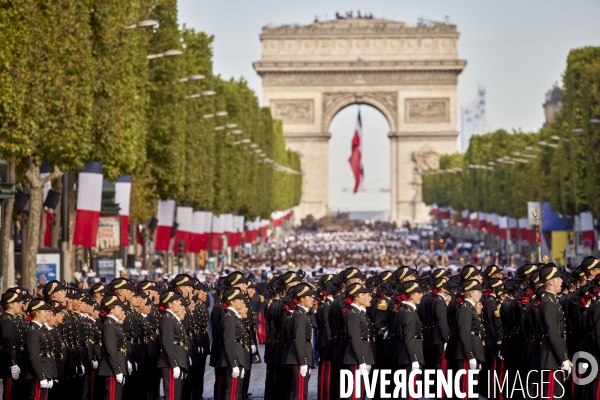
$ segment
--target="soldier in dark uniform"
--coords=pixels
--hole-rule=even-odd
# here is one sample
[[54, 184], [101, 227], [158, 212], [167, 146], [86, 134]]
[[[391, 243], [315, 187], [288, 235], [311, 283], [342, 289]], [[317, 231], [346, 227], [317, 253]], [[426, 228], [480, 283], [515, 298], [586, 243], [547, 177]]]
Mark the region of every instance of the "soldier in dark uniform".
[[221, 277], [217, 282], [215, 286], [215, 292], [213, 295], [214, 305], [211, 313], [212, 339], [212, 343], [210, 355], [209, 366], [213, 367], [215, 372], [215, 379], [213, 392], [215, 400], [222, 400], [224, 397], [226, 376], [225, 378], [222, 374], [222, 369], [218, 365], [221, 354], [222, 344], [221, 331], [220, 327], [224, 309], [221, 305], [222, 292], [225, 288], [225, 281], [226, 277]]
[[97, 283], [93, 285], [90, 288], [89, 292], [92, 299], [96, 304], [100, 305], [103, 298], [105, 296], [108, 294], [106, 287], [103, 283]]
[[318, 333], [315, 346], [319, 353], [318, 388], [318, 400], [330, 399], [330, 394], [329, 385], [330, 387], [331, 361], [327, 349], [332, 336], [331, 330], [329, 324], [329, 312], [333, 299], [333, 292], [329, 293], [327, 283], [331, 282], [335, 279], [335, 275], [331, 274], [324, 274], [319, 280], [319, 302], [316, 316]]
[[245, 296], [241, 289], [237, 288], [228, 288], [224, 290], [221, 305], [224, 310], [223, 313], [220, 327], [222, 344], [218, 367], [222, 369], [221, 376], [225, 379], [224, 390], [224, 395], [221, 399], [230, 400], [242, 400], [242, 382], [247, 366], [250, 362], [251, 356], [250, 339], [241, 315], [246, 313]]
[[313, 349], [312, 343], [313, 339], [312, 326], [310, 319], [308, 315], [313, 306], [315, 293], [311, 288], [309, 284], [302, 283], [293, 287], [291, 294], [292, 302], [295, 306], [294, 312], [291, 318], [292, 321], [290, 333], [291, 345], [287, 353], [285, 362], [289, 369], [289, 383], [288, 400], [306, 400], [308, 395], [308, 382], [310, 378], [310, 369], [314, 368]]
[[[53, 365], [56, 369], [56, 375], [53, 386], [52, 391], [49, 395], [49, 399], [65, 399], [68, 395], [64, 392], [67, 387], [65, 384], [64, 365], [66, 350], [62, 336], [61, 329], [65, 312], [65, 309], [63, 305], [56, 301], [52, 301], [48, 304], [52, 305], [52, 310], [55, 316], [55, 324], [49, 332], [50, 333], [52, 345], [51, 344], [53, 360]], [[94, 397], [94, 399], [98, 399], [98, 397]]]
[[126, 377], [127, 373], [126, 356], [127, 351], [122, 326], [125, 318], [124, 305], [115, 295], [108, 295], [101, 300], [101, 314], [104, 320], [102, 326], [102, 354], [98, 368], [98, 375], [104, 377], [104, 400], [121, 400]]
[[3, 380], [3, 400], [22, 399], [24, 394], [26, 365], [25, 360], [25, 333], [19, 327], [18, 315], [23, 315], [24, 298], [19, 291], [8, 291], [2, 295], [1, 302], [4, 312], [0, 321], [1, 342], [0, 363], [1, 376]]
[[142, 290], [146, 296], [149, 307], [149, 311], [145, 318], [147, 321], [149, 332], [145, 338], [147, 345], [147, 354], [146, 365], [147, 371], [145, 375], [144, 387], [150, 395], [150, 400], [157, 400], [159, 396], [160, 384], [160, 372], [156, 367], [160, 351], [159, 336], [159, 325], [160, 313], [158, 310], [158, 303], [160, 299], [160, 292], [158, 287], [154, 281], [145, 280], [138, 283], [138, 289]]
[[[282, 312], [280, 305], [281, 289], [279, 277], [274, 277], [267, 285], [266, 291], [264, 295], [270, 297], [265, 307], [266, 337], [265, 350], [264, 357], [266, 366], [265, 389], [265, 400], [272, 400], [277, 399], [277, 372], [279, 369], [279, 361], [275, 361], [279, 351], [277, 342], [278, 338], [276, 334], [280, 330], [281, 326], [277, 327], [275, 325], [276, 320], [280, 321]], [[280, 314], [278, 319], [276, 314]]]
[[192, 400], [202, 400], [204, 391], [204, 377], [207, 357], [210, 353], [210, 339], [208, 331], [208, 314], [207, 305], [208, 287], [195, 280], [194, 287], [194, 294], [195, 308], [193, 314], [197, 326], [196, 341], [198, 362], [196, 362], [191, 366], [192, 371], [191, 376], [196, 376], [199, 378], [193, 381], [192, 396]]
[[433, 280], [432, 299], [429, 312], [431, 327], [430, 342], [425, 346], [429, 351], [425, 351], [426, 363], [426, 369], [440, 369], [445, 370], [445, 359], [444, 354], [450, 333], [447, 317], [447, 308], [451, 298], [447, 288], [447, 280], [443, 277]]
[[496, 311], [499, 311], [500, 306], [500, 302], [496, 294], [496, 289], [503, 287], [503, 280], [496, 278], [491, 278], [500, 274], [494, 271], [498, 269], [494, 264], [485, 269], [483, 274], [486, 279], [486, 288], [484, 291], [482, 301], [482, 320], [485, 331], [485, 359], [484, 368], [479, 375], [479, 388], [487, 390], [488, 386], [488, 376], [492, 377], [492, 373], [496, 368], [498, 353], [502, 338], [502, 332], [497, 332], [497, 327], [495, 315]]
[[[417, 307], [421, 302], [424, 290], [420, 286], [417, 281], [403, 283], [400, 287], [400, 295], [403, 300], [401, 309], [400, 309], [394, 322], [397, 327], [396, 330], [402, 339], [402, 347], [397, 349], [395, 359], [395, 363], [399, 368], [407, 371], [407, 376], [413, 371], [418, 371], [419, 375], [425, 363], [423, 348], [423, 334], [422, 325], [417, 313]], [[414, 381], [408, 383], [415, 388], [417, 376], [415, 376]]]
[[[475, 370], [481, 368], [481, 364], [485, 362], [485, 357], [482, 339], [484, 333], [480, 317], [477, 313], [476, 306], [481, 298], [483, 289], [480, 283], [473, 279], [468, 279], [463, 281], [459, 289], [459, 297], [455, 300], [459, 306], [456, 313], [455, 330], [454, 334], [455, 336], [456, 349], [454, 355], [454, 363], [453, 371], [457, 371], [461, 369], [468, 370]], [[463, 390], [469, 386], [467, 374], [461, 380], [461, 385]]]
[[542, 340], [540, 347], [540, 368], [551, 372], [544, 372], [541, 389], [541, 393], [547, 398], [562, 396], [566, 379], [571, 371], [571, 363], [568, 358], [566, 339], [565, 317], [559, 303], [557, 295], [561, 290], [563, 272], [554, 265], [550, 264], [543, 267], [540, 272], [540, 279], [544, 286], [546, 292], [542, 300], [539, 310], [539, 321]]
[[27, 371], [26, 376], [29, 382], [29, 400], [46, 400], [48, 391], [53, 386], [52, 373], [52, 360], [51, 350], [43, 324], [47, 321], [47, 315], [53, 308], [42, 299], [34, 299], [29, 303], [28, 310], [29, 317], [28, 318], [31, 322], [26, 334], [26, 344], [28, 355]]
[[182, 321], [185, 316], [185, 309], [181, 301], [181, 296], [177, 293], [173, 291], [166, 291], [160, 295], [160, 309], [163, 313], [160, 319], [160, 335], [162, 352], [160, 353], [157, 366], [161, 371], [164, 395], [166, 400], [180, 400], [182, 391], [184, 377], [189, 369], [189, 362], [187, 336]]

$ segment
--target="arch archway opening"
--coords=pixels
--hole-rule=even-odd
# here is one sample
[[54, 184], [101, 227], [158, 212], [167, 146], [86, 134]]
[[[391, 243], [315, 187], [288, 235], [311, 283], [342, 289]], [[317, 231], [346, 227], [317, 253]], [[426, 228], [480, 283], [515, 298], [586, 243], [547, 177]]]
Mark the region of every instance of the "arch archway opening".
[[[350, 104], [338, 111], [332, 119], [328, 130], [331, 134], [329, 145], [328, 187], [329, 197], [328, 207], [331, 214], [335, 214], [339, 212], [349, 213], [351, 219], [376, 220], [388, 220], [390, 213], [391, 199], [390, 186], [391, 182], [390, 145], [388, 134], [391, 130], [389, 121], [381, 111], [369, 104]], [[362, 158], [363, 174], [360, 192], [353, 193], [355, 181], [349, 161], [352, 149], [352, 140], [356, 127], [359, 110], [361, 115], [362, 125]]]

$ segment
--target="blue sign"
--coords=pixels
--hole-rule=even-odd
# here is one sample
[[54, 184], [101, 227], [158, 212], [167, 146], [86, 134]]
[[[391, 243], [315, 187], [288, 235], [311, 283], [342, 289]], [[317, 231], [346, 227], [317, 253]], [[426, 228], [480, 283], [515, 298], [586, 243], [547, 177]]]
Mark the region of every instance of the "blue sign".
[[60, 280], [60, 253], [38, 253], [36, 263], [37, 267], [36, 272], [36, 277], [38, 281], [43, 281], [45, 282], [53, 280]]
[[96, 266], [97, 276], [101, 278], [104, 277], [106, 282], [109, 282], [115, 278], [116, 274], [116, 263], [115, 259], [109, 258], [100, 258], [96, 260]]

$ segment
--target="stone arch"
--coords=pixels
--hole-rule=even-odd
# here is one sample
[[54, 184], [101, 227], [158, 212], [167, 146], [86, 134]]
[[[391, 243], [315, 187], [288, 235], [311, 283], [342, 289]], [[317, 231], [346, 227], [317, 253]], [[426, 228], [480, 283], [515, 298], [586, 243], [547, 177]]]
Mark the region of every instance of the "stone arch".
[[397, 97], [396, 93], [325, 93], [323, 96], [323, 108], [322, 131], [327, 133], [332, 120], [338, 112], [347, 107], [354, 104], [366, 104], [375, 108], [384, 115], [390, 127], [390, 132], [396, 132], [398, 123], [397, 118]]

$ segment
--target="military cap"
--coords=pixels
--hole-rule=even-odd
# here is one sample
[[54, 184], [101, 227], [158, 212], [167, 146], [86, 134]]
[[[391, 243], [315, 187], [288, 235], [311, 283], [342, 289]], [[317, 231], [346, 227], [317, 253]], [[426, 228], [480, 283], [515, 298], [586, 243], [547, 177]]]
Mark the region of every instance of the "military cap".
[[97, 283], [92, 286], [91, 285], [90, 292], [93, 294], [99, 293], [103, 294], [107, 294], [108, 292], [105, 285], [102, 283]]
[[22, 302], [25, 300], [24, 299], [20, 292], [12, 291], [6, 291], [2, 296], [0, 302], [2, 305], [6, 305], [17, 302]]
[[146, 280], [139, 282], [137, 286], [138, 288], [144, 291], [148, 290], [153, 291], [159, 291], [159, 289], [156, 283], [156, 282], [149, 280]]
[[280, 277], [280, 279], [283, 285], [284, 286], [294, 282], [301, 282], [302, 280], [295, 271], [288, 271]]
[[383, 271], [378, 275], [379, 281], [379, 285], [384, 284], [389, 281], [393, 274], [389, 271]]
[[401, 294], [409, 295], [413, 293], [421, 292], [425, 292], [424, 291], [420, 284], [416, 281], [409, 281], [411, 282], [406, 282], [402, 283], [399, 289]]
[[530, 281], [532, 285], [535, 285], [543, 283], [540, 280], [540, 270], [535, 270], [530, 276]]
[[108, 311], [117, 306], [124, 308], [124, 305], [118, 297], [119, 296], [113, 295], [108, 295], [102, 298], [100, 305], [101, 309], [105, 311]]
[[366, 285], [367, 289], [371, 290], [376, 287], [379, 286], [379, 278], [377, 275], [369, 277], [366, 281]]
[[227, 277], [220, 277], [217, 281], [215, 285], [215, 290], [220, 291], [222, 291], [227, 288], [226, 283], [226, 281]]
[[497, 289], [495, 288], [502, 287], [504, 283], [502, 279], [494, 278], [492, 280], [491, 278], [487, 284], [488, 288]]
[[541, 283], [545, 283], [552, 279], [556, 278], [561, 277], [561, 279], [564, 274], [563, 270], [558, 268], [555, 264], [551, 263], [549, 263], [544, 266], [540, 271], [540, 281]]
[[81, 300], [84, 296], [83, 292], [82, 294], [77, 288], [70, 287], [72, 288], [66, 288], [66, 294], [67, 298], [73, 299], [76, 300]]
[[319, 286], [322, 288], [324, 288], [326, 283], [331, 280], [335, 278], [335, 275], [333, 274], [325, 274], [321, 276], [319, 280]]
[[189, 275], [185, 274], [180, 274], [176, 276], [175, 277], [175, 278], [170, 281], [170, 287], [175, 288], [175, 287], [186, 286], [193, 286], [193, 282], [191, 277]]
[[394, 277], [393, 278], [395, 282], [399, 282], [404, 279], [411, 276], [416, 276], [417, 274], [415, 270], [407, 266], [401, 266], [401, 267], [397, 269], [394, 273]]
[[351, 279], [366, 279], [366, 278], [358, 268], [351, 267], [344, 270], [338, 275], [339, 279], [341, 283], [344, 283]]
[[27, 311], [30, 313], [34, 311], [45, 311], [52, 310], [52, 308], [50, 304], [46, 303], [43, 299], [37, 298], [32, 300], [29, 304]]
[[116, 278], [111, 281], [108, 288], [110, 292], [114, 292], [115, 290], [124, 289], [133, 291], [134, 288], [130, 281], [126, 278]]
[[244, 275], [240, 272], [239, 271], [235, 271], [226, 276], [225, 283], [226, 287], [232, 287], [237, 284], [246, 284], [249, 282], [248, 281]]
[[255, 282], [250, 280], [249, 280], [247, 284], [247, 289], [256, 289], [257, 286]]
[[436, 268], [432, 273], [432, 275], [431, 275], [434, 280], [438, 280], [436, 279], [441, 278], [448, 276], [448, 271], [442, 268]]
[[61, 312], [67, 308], [60, 303], [61, 302], [55, 301], [50, 301], [49, 304], [51, 305], [53, 313], [57, 314]]
[[591, 256], [588, 256], [583, 260], [581, 264], [582, 270], [586, 272], [598, 268], [600, 268], [600, 264], [596, 258]]
[[496, 265], [492, 264], [483, 270], [482, 274], [484, 278], [491, 278], [493, 274], [499, 273], [503, 270], [502, 268]]
[[95, 301], [90, 297], [86, 296], [82, 298], [82, 302], [88, 305], [93, 306], [95, 305]]
[[45, 298], [47, 298], [52, 294], [58, 292], [62, 290], [65, 290], [65, 287], [57, 280], [53, 280], [48, 282], [44, 285], [42, 292]]
[[528, 263], [525, 264], [518, 268], [516, 273], [517, 277], [523, 278], [524, 277], [531, 274], [539, 268], [534, 264]]
[[223, 294], [222, 301], [230, 301], [238, 299], [244, 300], [245, 296], [241, 289], [232, 287], [225, 289], [225, 290]]
[[460, 275], [463, 281], [465, 281], [473, 278], [476, 276], [480, 275], [481, 273], [480, 269], [479, 269], [472, 265], [467, 265], [462, 268]]
[[369, 289], [359, 283], [353, 283], [347, 287], [345, 292], [345, 296], [353, 298], [357, 296], [358, 294], [363, 293], [370, 293]]
[[182, 299], [181, 298], [181, 297], [177, 292], [170, 290], [166, 290], [168, 291], [163, 292], [160, 296], [159, 304], [162, 306], [165, 306], [171, 302]]
[[438, 290], [442, 288], [447, 289], [447, 281], [443, 278], [439, 278], [435, 279], [432, 286], [433, 286], [433, 290]]
[[469, 279], [464, 281], [461, 285], [459, 289], [459, 294], [464, 294], [469, 291], [473, 291], [478, 290], [483, 291], [483, 289], [479, 282], [475, 280], [474, 280]]

